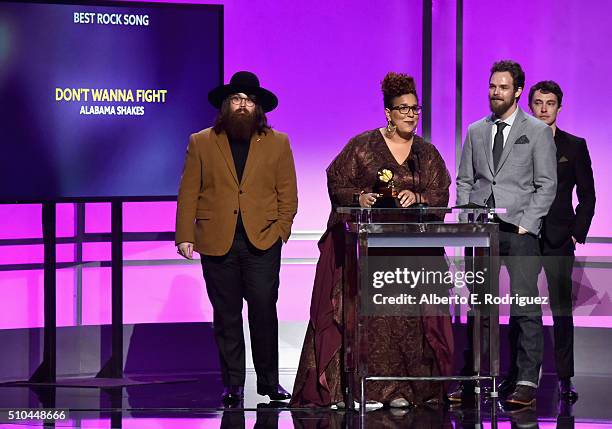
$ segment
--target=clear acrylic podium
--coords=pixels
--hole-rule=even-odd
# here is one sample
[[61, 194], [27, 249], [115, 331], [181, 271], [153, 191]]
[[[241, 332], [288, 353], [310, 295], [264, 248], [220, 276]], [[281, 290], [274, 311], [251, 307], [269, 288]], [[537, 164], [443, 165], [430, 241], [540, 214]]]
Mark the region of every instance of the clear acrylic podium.
[[[484, 304], [472, 306], [474, 321], [473, 350], [474, 376], [438, 376], [422, 377], [380, 376], [368, 373], [368, 342], [366, 325], [368, 317], [361, 312], [362, 276], [368, 274], [368, 254], [370, 248], [393, 248], [458, 247], [466, 249], [466, 256], [483, 256], [482, 260], [487, 261], [489, 273], [498, 273], [499, 262], [498, 224], [488, 221], [489, 215], [505, 211], [501, 209], [429, 207], [423, 208], [379, 208], [339, 207], [335, 210], [343, 217], [345, 228], [345, 261], [343, 277], [343, 345], [344, 355], [342, 361], [345, 380], [345, 403], [349, 408], [353, 408], [356, 384], [360, 386], [360, 411], [365, 413], [366, 381], [425, 381], [472, 380], [476, 382], [478, 394], [480, 380], [492, 379], [491, 397], [497, 397], [495, 378], [499, 376], [499, 331], [498, 308], [494, 305], [487, 306], [486, 310], [490, 320], [487, 334], [489, 338], [489, 374], [481, 375], [481, 316]], [[499, 284], [497, 276], [489, 276], [488, 287], [491, 294], [498, 296]], [[465, 221], [445, 222], [441, 220], [450, 213]]]

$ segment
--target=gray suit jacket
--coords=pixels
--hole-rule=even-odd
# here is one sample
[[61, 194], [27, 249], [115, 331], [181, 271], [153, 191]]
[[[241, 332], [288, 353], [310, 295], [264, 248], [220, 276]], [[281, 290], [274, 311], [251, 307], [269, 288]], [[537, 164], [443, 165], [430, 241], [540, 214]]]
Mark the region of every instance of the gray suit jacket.
[[535, 235], [539, 234], [543, 217], [547, 214], [556, 194], [557, 179], [556, 168], [556, 151], [551, 128], [541, 121], [527, 114], [518, 107], [518, 112], [503, 150], [496, 172], [493, 167], [492, 144], [492, 133], [493, 121], [491, 115], [469, 125], [463, 148], [457, 179], [457, 206], [470, 203], [485, 205], [492, 192], [497, 208], [506, 208], [507, 213], [497, 215], [504, 221], [524, 228]]

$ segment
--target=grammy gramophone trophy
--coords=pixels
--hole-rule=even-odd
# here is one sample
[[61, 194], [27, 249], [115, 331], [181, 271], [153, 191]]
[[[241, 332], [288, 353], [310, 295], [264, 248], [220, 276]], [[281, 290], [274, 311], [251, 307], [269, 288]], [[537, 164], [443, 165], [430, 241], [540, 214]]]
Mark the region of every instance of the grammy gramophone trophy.
[[374, 187], [374, 192], [379, 194], [374, 207], [378, 208], [391, 208], [400, 207], [399, 201], [397, 197], [398, 191], [393, 180], [394, 174], [389, 168], [381, 168], [377, 173], [377, 181]]

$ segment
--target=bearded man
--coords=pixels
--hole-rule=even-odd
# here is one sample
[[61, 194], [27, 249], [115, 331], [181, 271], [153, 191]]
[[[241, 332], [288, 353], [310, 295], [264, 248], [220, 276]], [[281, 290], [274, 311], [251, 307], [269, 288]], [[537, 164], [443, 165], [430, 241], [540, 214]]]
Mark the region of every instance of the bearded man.
[[245, 378], [245, 349], [242, 318], [243, 298], [247, 303], [253, 360], [257, 378], [257, 392], [274, 400], [290, 399], [290, 394], [278, 383], [278, 325], [276, 307], [278, 293], [282, 243], [288, 240], [297, 207], [297, 189], [294, 162], [287, 135], [273, 129], [268, 125], [265, 113], [275, 109], [279, 101], [273, 93], [261, 87], [257, 75], [242, 70], [234, 74], [228, 84], [217, 87], [208, 94], [208, 101], [220, 111], [214, 125], [190, 136], [178, 197], [175, 240], [178, 254], [191, 260], [194, 251], [200, 253], [206, 289], [214, 311], [213, 319], [215, 339], [218, 347], [224, 388], [221, 400], [226, 406], [236, 405], [243, 399]]
[[[539, 295], [537, 280], [541, 268], [538, 238], [541, 230], [543, 217], [547, 214], [555, 198], [557, 182], [555, 148], [551, 128], [526, 113], [517, 105], [525, 84], [525, 75], [519, 63], [507, 60], [494, 63], [489, 78], [488, 95], [491, 114], [469, 126], [463, 147], [457, 179], [457, 205], [464, 205], [470, 203], [493, 208], [504, 208], [505, 212], [494, 216], [493, 221], [499, 224], [499, 253], [508, 270], [510, 281], [510, 294], [522, 297], [535, 297]], [[543, 355], [543, 331], [540, 305], [513, 305], [510, 310], [510, 339], [511, 358], [508, 375], [499, 389], [506, 406], [516, 408], [532, 406], [535, 402]], [[449, 395], [449, 401], [458, 402], [475, 392], [472, 382], [460, 384], [460, 388]], [[463, 374], [468, 375], [473, 369], [471, 344], [469, 340]], [[468, 336], [472, 336], [473, 318], [468, 317]]]

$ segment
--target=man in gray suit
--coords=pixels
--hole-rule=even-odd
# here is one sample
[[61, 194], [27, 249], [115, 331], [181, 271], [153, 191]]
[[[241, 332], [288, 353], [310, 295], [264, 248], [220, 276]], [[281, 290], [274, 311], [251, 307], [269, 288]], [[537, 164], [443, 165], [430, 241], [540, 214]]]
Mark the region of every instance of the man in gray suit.
[[[493, 220], [499, 223], [500, 235], [500, 253], [509, 271], [511, 296], [538, 297], [537, 280], [540, 268], [538, 236], [540, 232], [543, 217], [547, 214], [556, 194], [556, 156], [552, 132], [546, 124], [525, 113], [517, 104], [524, 87], [525, 75], [519, 64], [512, 61], [499, 61], [492, 66], [489, 83], [489, 103], [492, 114], [470, 125], [464, 143], [457, 179], [457, 205], [474, 204], [491, 207], [506, 208], [506, 213], [494, 216]], [[511, 306], [510, 329], [511, 367], [507, 378], [500, 387], [500, 393], [505, 397], [506, 406], [520, 407], [532, 405], [535, 400], [543, 354], [543, 332], [540, 306], [536, 304], [521, 306], [515, 304]], [[473, 386], [464, 383], [459, 390], [449, 395], [451, 401], [459, 401]], [[471, 362], [466, 362], [465, 372], [471, 368]]]

